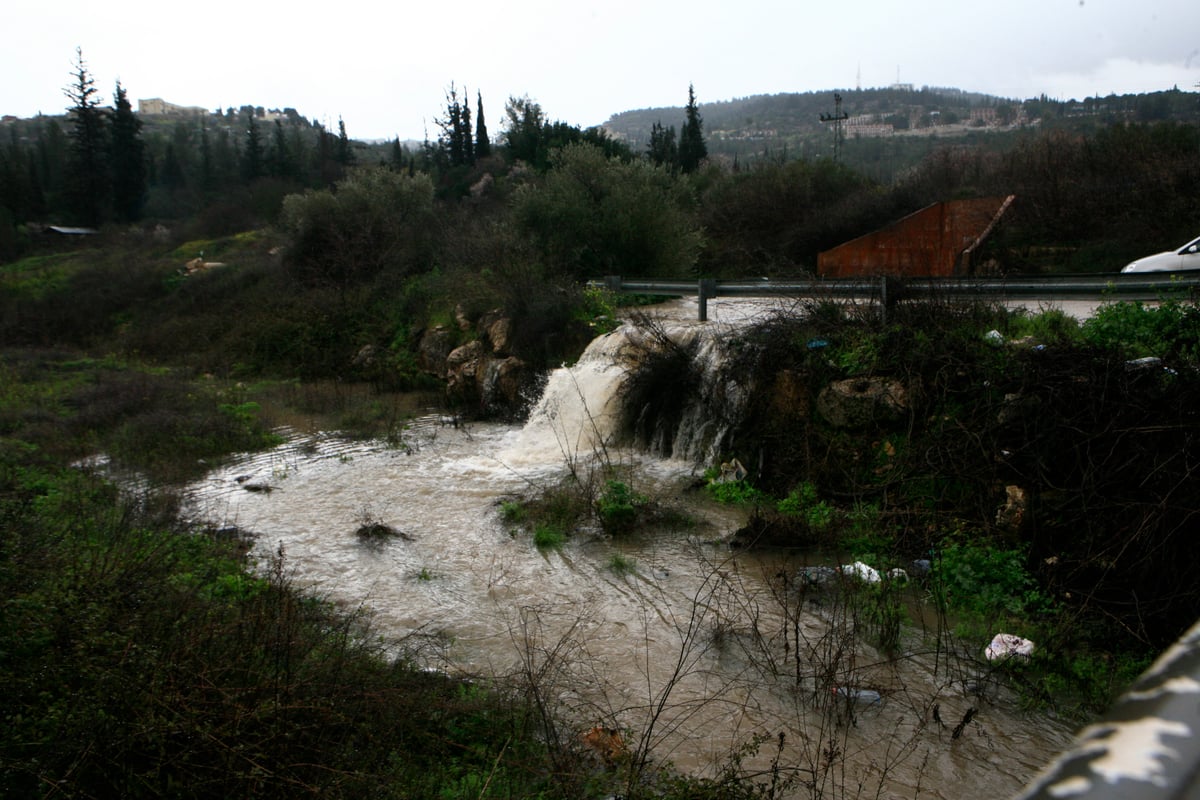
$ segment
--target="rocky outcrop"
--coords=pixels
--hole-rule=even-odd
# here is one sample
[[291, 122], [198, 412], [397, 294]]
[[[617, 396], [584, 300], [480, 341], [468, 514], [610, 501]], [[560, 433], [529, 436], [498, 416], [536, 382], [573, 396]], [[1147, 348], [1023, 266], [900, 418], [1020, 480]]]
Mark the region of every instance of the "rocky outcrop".
[[1008, 484], [1005, 488], [1006, 496], [1006, 502], [997, 512], [995, 521], [998, 526], [1011, 532], [1019, 532], [1024, 527], [1029, 505], [1028, 494], [1022, 487]]
[[465, 332], [474, 337], [470, 342], [453, 348], [456, 333], [442, 326], [428, 329], [420, 339], [417, 356], [420, 369], [446, 381], [447, 399], [456, 406], [491, 416], [509, 416], [521, 412], [538, 376], [528, 363], [512, 354], [513, 320], [499, 312], [488, 312], [471, 324], [461, 310], [455, 315], [460, 329], [467, 324]]
[[422, 371], [440, 378], [446, 378], [448, 357], [454, 348], [455, 334], [444, 326], [438, 325], [425, 330], [419, 339], [416, 357], [418, 366]]
[[447, 381], [447, 394], [453, 402], [460, 403], [471, 400], [477, 392], [484, 348], [481, 341], [475, 340], [455, 349], [447, 356], [445, 374], [441, 376]]

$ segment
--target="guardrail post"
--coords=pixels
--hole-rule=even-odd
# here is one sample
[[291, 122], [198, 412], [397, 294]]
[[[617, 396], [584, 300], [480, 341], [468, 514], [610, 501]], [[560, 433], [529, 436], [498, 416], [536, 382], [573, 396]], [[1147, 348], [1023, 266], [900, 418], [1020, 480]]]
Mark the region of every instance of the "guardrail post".
[[700, 279], [698, 289], [699, 321], [703, 322], [707, 322], [707, 298], [716, 296], [716, 281], [713, 279]]
[[890, 309], [894, 306], [897, 299], [897, 288], [895, 280], [891, 276], [882, 275], [880, 281], [881, 322], [886, 325], [888, 322]]
[[622, 279], [620, 275], [610, 275], [604, 277], [604, 285], [607, 290], [615, 294], [621, 293]]

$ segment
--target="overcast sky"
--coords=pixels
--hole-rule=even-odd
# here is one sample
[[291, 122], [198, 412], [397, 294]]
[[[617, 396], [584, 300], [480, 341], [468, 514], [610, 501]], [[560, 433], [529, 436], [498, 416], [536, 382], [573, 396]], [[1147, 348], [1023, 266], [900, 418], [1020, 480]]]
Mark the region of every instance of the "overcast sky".
[[119, 79], [132, 100], [157, 97], [183, 106], [292, 108], [333, 128], [342, 117], [352, 138], [433, 138], [449, 84], [482, 94], [489, 132], [499, 134], [506, 98], [528, 95], [552, 118], [585, 127], [602, 123], [613, 113], [640, 108], [684, 105], [690, 83], [702, 104], [759, 94], [879, 87], [899, 82], [922, 86], [949, 86], [1019, 99], [1045, 94], [1057, 99], [1180, 88], [1195, 92], [1200, 81], [1200, 0], [914, 0], [903, 4], [884, 0], [678, 0], [604, 4], [549, 0], [294, 4], [285, 12], [278, 3], [222, 0], [182, 4], [139, 0], [7, 0], [0, 60], [0, 115], [62, 114], [77, 46], [108, 105]]

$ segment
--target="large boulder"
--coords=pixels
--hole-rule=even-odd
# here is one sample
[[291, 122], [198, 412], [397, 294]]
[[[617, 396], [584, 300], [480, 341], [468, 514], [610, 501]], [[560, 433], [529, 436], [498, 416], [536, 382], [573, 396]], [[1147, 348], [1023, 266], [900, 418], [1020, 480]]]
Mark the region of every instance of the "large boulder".
[[902, 382], [893, 378], [877, 377], [873, 378], [852, 378], [832, 382], [819, 393], [816, 404], [818, 412], [831, 424], [837, 427], [864, 427], [873, 423], [894, 421], [903, 417], [910, 408], [908, 391]]
[[418, 366], [422, 371], [440, 378], [446, 378], [448, 359], [454, 345], [454, 333], [441, 324], [427, 329], [423, 332], [418, 343], [416, 356]]
[[447, 358], [446, 378], [448, 399], [453, 403], [491, 415], [507, 415], [516, 413], [525, 405], [530, 388], [536, 383], [537, 374], [527, 363], [516, 357], [501, 357], [491, 353], [482, 340], [475, 340], [452, 351]]
[[481, 370], [485, 353], [483, 343], [476, 340], [454, 349], [448, 354], [446, 366], [447, 396], [453, 402], [475, 405], [479, 399], [479, 378], [483, 374]]
[[479, 323], [480, 332], [485, 335], [492, 346], [492, 352], [498, 355], [507, 355], [511, 352], [510, 348], [512, 339], [513, 323], [511, 318], [493, 313], [484, 316]]

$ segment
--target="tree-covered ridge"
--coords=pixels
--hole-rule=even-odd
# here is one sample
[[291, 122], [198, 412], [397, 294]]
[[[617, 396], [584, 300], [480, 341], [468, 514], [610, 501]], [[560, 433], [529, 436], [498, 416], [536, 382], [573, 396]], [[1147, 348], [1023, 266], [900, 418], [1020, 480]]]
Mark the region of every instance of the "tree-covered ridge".
[[[1117, 123], [1169, 121], [1192, 122], [1200, 121], [1200, 96], [1177, 89], [1145, 94], [1098, 97], [1064, 101], [1043, 97], [1020, 100], [944, 87], [891, 88], [839, 89], [848, 122], [843, 128], [848, 163], [862, 167], [862, 159], [856, 156], [854, 141], [894, 136], [914, 140], [894, 145], [899, 160], [909, 167], [937, 146], [929, 137], [961, 137], [1042, 127], [1064, 127], [1082, 132]], [[831, 155], [834, 130], [820, 118], [833, 115], [835, 90], [751, 96], [722, 101], [710, 101], [702, 104], [709, 152], [716, 155], [745, 162], [764, 157], [794, 157]], [[635, 149], [654, 148], [657, 128], [682, 124], [687, 114], [686, 106], [629, 110], [612, 115], [602, 127]]]

